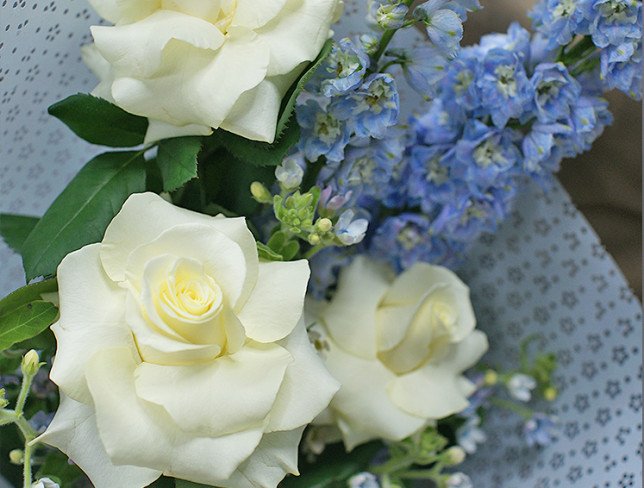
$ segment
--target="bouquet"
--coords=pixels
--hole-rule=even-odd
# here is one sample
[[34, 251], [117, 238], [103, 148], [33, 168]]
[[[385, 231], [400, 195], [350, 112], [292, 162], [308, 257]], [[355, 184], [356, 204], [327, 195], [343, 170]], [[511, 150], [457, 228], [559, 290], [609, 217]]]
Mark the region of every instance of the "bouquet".
[[[495, 343], [473, 306], [459, 267], [476, 241], [494, 234], [531, 180], [548, 192], [562, 160], [587, 150], [612, 118], [601, 93], [616, 88], [637, 99], [641, 92], [641, 1], [631, 0], [541, 0], [531, 13], [533, 33], [514, 23], [505, 34], [486, 35], [475, 46], [461, 47], [463, 24], [480, 6], [477, 0], [369, 1], [362, 7], [370, 28], [349, 37], [335, 36], [332, 25], [344, 14], [339, 0], [106, 2], [89, 1], [106, 23], [92, 28], [93, 43], [83, 47], [82, 58], [100, 80], [92, 94], [75, 94], [49, 107], [49, 112], [85, 141], [110, 148], [87, 163], [42, 217], [1, 214], [1, 236], [22, 258], [28, 284], [0, 300], [0, 408], [4, 458], [21, 467], [24, 487], [88, 486], [105, 487], [405, 487], [422, 480], [439, 487], [476, 486], [476, 474], [458, 466], [486, 441], [485, 423], [503, 410], [511, 412], [529, 447], [547, 446], [557, 435], [558, 420], [548, 412], [557, 395], [555, 355], [524, 340], [518, 362], [510, 368], [488, 363], [483, 356]], [[395, 41], [414, 28], [424, 29], [426, 42], [411, 48]], [[413, 90], [420, 98], [411, 118], [402, 115], [401, 100]]]

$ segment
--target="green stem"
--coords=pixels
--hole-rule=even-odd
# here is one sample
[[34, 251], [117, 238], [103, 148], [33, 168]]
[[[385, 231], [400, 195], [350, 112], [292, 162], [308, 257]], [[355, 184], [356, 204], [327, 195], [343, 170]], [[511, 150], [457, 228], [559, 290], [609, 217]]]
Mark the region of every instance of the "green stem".
[[527, 420], [533, 416], [534, 412], [530, 409], [508, 400], [493, 397], [488, 401], [492, 404], [500, 408], [511, 411], [517, 414]]
[[310, 260], [312, 257], [327, 246], [320, 244], [318, 244], [307, 251], [304, 255], [304, 259]]
[[[384, 53], [386, 49], [391, 41], [394, 35], [399, 29], [390, 29], [385, 31], [379, 43], [378, 48], [374, 54], [371, 59], [371, 72], [376, 71], [378, 62]], [[413, 0], [404, 0], [402, 3], [409, 7], [413, 2]]]
[[402, 473], [398, 475], [399, 478], [404, 479], [417, 479], [415, 480], [424, 479], [428, 479], [435, 480], [437, 475], [439, 474], [436, 469], [432, 468], [433, 469], [407, 471]]
[[33, 375], [24, 375], [21, 387], [16, 403], [15, 412], [17, 417], [21, 416], [23, 412], [27, 397], [28, 396], [33, 379]]
[[375, 474], [391, 474], [403, 469], [409, 468], [413, 463], [413, 461], [407, 458], [402, 459], [392, 459], [382, 465], [378, 465], [371, 468], [370, 467], [370, 471]]
[[25, 443], [24, 455], [23, 470], [24, 485], [23, 483], [23, 488], [31, 488], [32, 486], [31, 458], [33, 446], [27, 440]]

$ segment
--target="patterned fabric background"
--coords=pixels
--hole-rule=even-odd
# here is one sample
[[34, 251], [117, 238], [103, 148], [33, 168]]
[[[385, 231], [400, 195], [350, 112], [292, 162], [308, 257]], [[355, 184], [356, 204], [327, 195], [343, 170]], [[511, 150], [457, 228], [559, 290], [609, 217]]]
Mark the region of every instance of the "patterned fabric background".
[[[560, 365], [557, 382], [562, 394], [553, 407], [561, 426], [557, 443], [540, 451], [523, 447], [516, 416], [500, 413], [486, 427], [490, 441], [464, 467], [475, 476], [477, 488], [552, 488], [556, 487], [623, 488], [642, 486], [642, 392], [641, 309], [611, 257], [607, 255], [590, 226], [574, 207], [564, 190], [559, 187], [545, 197], [536, 187], [525, 192], [515, 211], [496, 236], [482, 240], [460, 272], [471, 287], [480, 326], [494, 338], [486, 361], [494, 365], [516, 361], [520, 339], [535, 333], [539, 334], [538, 347], [556, 352]], [[48, 1], [1, 0], [0, 15], [0, 211], [40, 215], [87, 160], [102, 149], [82, 142], [45, 111], [48, 104], [79, 91], [88, 92], [94, 85], [94, 78], [80, 62], [79, 47], [89, 40], [88, 26], [98, 21], [85, 0]], [[5, 294], [24, 283], [19, 259], [0, 243], [0, 294]], [[345, 1], [347, 15], [337, 32], [346, 33], [363, 29], [364, 0]], [[423, 41], [412, 32], [398, 41], [408, 44]], [[408, 111], [417, 101], [405, 91]]]

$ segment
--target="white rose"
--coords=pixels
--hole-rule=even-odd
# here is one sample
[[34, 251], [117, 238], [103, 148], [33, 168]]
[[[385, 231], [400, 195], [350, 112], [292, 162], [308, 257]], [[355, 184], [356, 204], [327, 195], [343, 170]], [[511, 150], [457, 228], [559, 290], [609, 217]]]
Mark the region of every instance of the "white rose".
[[337, 0], [89, 0], [99, 14], [116, 26], [93, 26], [91, 30], [95, 43], [84, 48], [83, 59], [101, 81], [93, 93], [114, 103], [127, 111], [150, 119], [146, 141], [185, 135], [207, 135], [218, 127], [254, 140], [273, 142], [281, 100], [292, 83], [307, 63], [316, 58], [330, 33], [330, 27], [338, 6]]
[[340, 275], [337, 291], [331, 301], [325, 304], [311, 303], [306, 312], [318, 318], [314, 331], [321, 334], [322, 354], [330, 371], [342, 386], [327, 410], [316, 422], [337, 424], [348, 449], [372, 439], [400, 440], [423, 428], [430, 422], [461, 411], [468, 405], [467, 398], [475, 388], [461, 373], [475, 364], [487, 349], [486, 335], [475, 329], [475, 319], [469, 298], [469, 290], [454, 273], [442, 267], [418, 263], [395, 278], [387, 268], [363, 257], [357, 257]]
[[53, 481], [49, 478], [42, 478], [35, 482], [32, 486], [32, 488], [60, 488], [59, 484]]
[[286, 473], [297, 473], [297, 448], [303, 429], [327, 404], [338, 387], [309, 343], [301, 316], [309, 272], [307, 262], [259, 262], [254, 238], [242, 218], [209, 217], [172, 206], [154, 194], [131, 195], [108, 228], [102, 243], [89, 245], [65, 257], [58, 269], [60, 320], [52, 326], [59, 344], [51, 375], [61, 390], [61, 405], [52, 423], [39, 440], [59, 448], [84, 470], [97, 488], [136, 488], [147, 486], [162, 474], [221, 487], [275, 487]]

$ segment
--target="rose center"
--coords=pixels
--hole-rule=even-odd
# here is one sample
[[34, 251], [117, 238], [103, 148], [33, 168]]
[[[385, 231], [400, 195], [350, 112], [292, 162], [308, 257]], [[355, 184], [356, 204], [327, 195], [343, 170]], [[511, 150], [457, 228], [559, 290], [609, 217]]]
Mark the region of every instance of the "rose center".
[[189, 269], [179, 266], [168, 278], [160, 291], [160, 304], [163, 309], [180, 317], [192, 319], [216, 314], [222, 305], [223, 299], [222, 291], [213, 278], [206, 274], [201, 270]]

